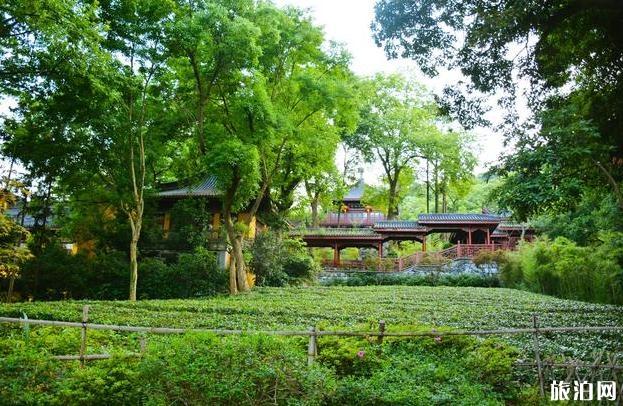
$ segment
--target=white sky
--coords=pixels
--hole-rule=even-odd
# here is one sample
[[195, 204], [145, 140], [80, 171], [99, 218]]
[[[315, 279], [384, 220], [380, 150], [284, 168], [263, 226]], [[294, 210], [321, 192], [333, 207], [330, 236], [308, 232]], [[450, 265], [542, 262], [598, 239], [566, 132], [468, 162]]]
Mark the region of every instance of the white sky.
[[[435, 93], [439, 92], [447, 85], [455, 82], [460, 75], [456, 73], [446, 73], [434, 78], [430, 78], [420, 73], [414, 61], [405, 59], [393, 60], [388, 60], [382, 49], [376, 46], [372, 37], [370, 25], [374, 17], [374, 8], [375, 0], [272, 0], [279, 6], [290, 5], [309, 10], [315, 23], [323, 27], [328, 40], [336, 41], [344, 44], [352, 56], [352, 70], [358, 75], [369, 75], [379, 72], [391, 73], [396, 72], [414, 75], [417, 79]], [[479, 161], [477, 172], [484, 172], [490, 162], [494, 162], [503, 150], [503, 137], [486, 128], [478, 128], [473, 131], [477, 138], [478, 146], [477, 154]], [[379, 165], [366, 166], [366, 182], [375, 183], [380, 173]], [[501, 120], [502, 112], [495, 107], [486, 117], [495, 124]]]

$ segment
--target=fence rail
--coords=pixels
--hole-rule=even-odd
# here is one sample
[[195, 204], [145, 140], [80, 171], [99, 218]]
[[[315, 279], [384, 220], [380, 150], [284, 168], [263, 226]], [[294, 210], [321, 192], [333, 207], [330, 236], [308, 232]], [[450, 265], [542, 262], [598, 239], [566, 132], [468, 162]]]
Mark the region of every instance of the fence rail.
[[357, 337], [368, 336], [375, 337], [379, 336], [392, 337], [414, 337], [427, 336], [431, 337], [461, 335], [473, 335], [477, 336], [494, 335], [510, 335], [544, 333], [591, 332], [623, 331], [623, 326], [576, 326], [500, 329], [481, 330], [421, 331], [401, 331], [397, 332], [387, 331], [351, 331], [321, 330], [317, 331], [301, 330], [253, 330], [231, 329], [180, 328], [162, 327], [131, 326], [74, 322], [48, 320], [0, 317], [0, 323], [15, 323], [27, 325], [44, 325], [60, 327], [85, 328], [96, 330], [105, 330], [129, 332], [140, 332], [156, 334], [212, 333], [218, 335], [262, 334], [284, 336], [350, 336]]
[[[318, 354], [318, 337], [327, 336], [356, 337], [376, 337], [378, 343], [382, 343], [384, 337], [425, 337], [512, 335], [529, 334], [533, 336], [534, 356], [534, 362], [517, 362], [514, 366], [536, 368], [541, 397], [545, 397], [545, 386], [544, 371], [548, 368], [573, 368], [577, 375], [577, 368], [608, 369], [617, 377], [616, 373], [623, 370], [623, 365], [615, 365], [614, 360], [604, 365], [600, 365], [596, 362], [588, 364], [578, 362], [564, 363], [555, 363], [542, 360], [539, 342], [539, 335], [545, 333], [574, 333], [607, 332], [623, 332], [623, 326], [579, 326], [539, 327], [537, 316], [533, 314], [532, 327], [520, 328], [438, 331], [434, 329], [423, 331], [386, 331], [386, 322], [380, 319], [378, 330], [374, 331], [355, 331], [319, 330], [315, 327], [311, 327], [307, 330], [253, 330], [159, 327], [117, 325], [89, 323], [89, 305], [84, 305], [81, 322], [34, 319], [25, 318], [0, 317], [0, 323], [19, 324], [23, 326], [26, 335], [31, 325], [77, 328], [81, 329], [81, 339], [79, 351], [79, 355], [58, 355], [53, 357], [58, 360], [78, 360], [83, 366], [85, 361], [106, 359], [110, 358], [111, 354], [86, 354], [87, 330], [106, 330], [113, 331], [158, 334], [209, 333], [223, 336], [232, 335], [257, 334], [279, 336], [298, 336], [309, 337], [307, 356], [309, 365], [313, 363]], [[141, 337], [141, 353], [128, 353], [127, 356], [141, 356], [146, 347], [145, 337]], [[623, 382], [619, 390], [619, 405], [623, 394]]]

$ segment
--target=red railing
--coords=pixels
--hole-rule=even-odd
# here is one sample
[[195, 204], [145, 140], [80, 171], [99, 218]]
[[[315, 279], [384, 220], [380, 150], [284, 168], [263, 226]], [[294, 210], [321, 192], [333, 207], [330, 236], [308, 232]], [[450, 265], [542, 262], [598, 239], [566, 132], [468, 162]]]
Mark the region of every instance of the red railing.
[[492, 252], [498, 250], [509, 249], [501, 244], [458, 244], [441, 251], [431, 252], [422, 252], [420, 251], [410, 255], [394, 259], [386, 258], [377, 261], [377, 265], [372, 261], [350, 260], [340, 260], [337, 264], [331, 259], [327, 259], [320, 261], [323, 266], [343, 269], [364, 270], [367, 268], [374, 268], [385, 271], [401, 271], [426, 262], [433, 264], [442, 263], [447, 260], [464, 259], [468, 259], [474, 257], [483, 251], [488, 251]]

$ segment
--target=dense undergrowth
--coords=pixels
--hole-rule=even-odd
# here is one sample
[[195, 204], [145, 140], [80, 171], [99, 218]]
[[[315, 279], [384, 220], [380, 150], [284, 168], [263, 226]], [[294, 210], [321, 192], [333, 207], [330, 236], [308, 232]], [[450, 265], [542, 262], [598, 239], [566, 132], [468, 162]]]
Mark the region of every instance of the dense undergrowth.
[[503, 286], [528, 290], [564, 298], [599, 303], [623, 304], [623, 233], [612, 232], [600, 234], [598, 242], [590, 246], [581, 246], [566, 238], [560, 237], [553, 240], [541, 238], [534, 242], [521, 244], [518, 251], [509, 253], [501, 265], [500, 279]]
[[[409, 338], [386, 338], [380, 345], [375, 338], [319, 337], [318, 343], [319, 354], [313, 366], [307, 367], [307, 339], [274, 337], [252, 334], [230, 337], [195, 332], [178, 336], [162, 336], [89, 330], [87, 354], [109, 353], [115, 356], [109, 360], [89, 362], [81, 369], [78, 362], [53, 361], [51, 355], [77, 354], [80, 344], [80, 329], [32, 326], [26, 329], [14, 324], [1, 324], [0, 329], [0, 403], [17, 404], [321, 404], [337, 405], [350, 404], [535, 404], [535, 371], [520, 372], [511, 366], [516, 360], [532, 358], [532, 338], [528, 336], [501, 336], [494, 339], [452, 336]], [[510, 289], [394, 286], [367, 287], [258, 288], [249, 294], [192, 300], [104, 301], [72, 301], [19, 303], [0, 306], [0, 315], [78, 321], [84, 304], [90, 304], [90, 321], [97, 323], [132, 325], [219, 328], [258, 330], [302, 330], [315, 325], [321, 330], [376, 330], [380, 319], [386, 320], [387, 331], [506, 328], [530, 326], [533, 312], [538, 314], [541, 326], [623, 325], [623, 310], [619, 307], [575, 302]], [[623, 352], [623, 341], [618, 334], [593, 334], [542, 334], [541, 343], [544, 359], [570, 357], [587, 360], [600, 349]], [[142, 357], [127, 357], [128, 353], [139, 353], [142, 336], [148, 341]]]
[[[148, 300], [135, 303], [124, 301], [74, 301], [19, 303], [0, 305], [0, 316], [23, 317], [24, 313], [31, 319], [44, 319], [80, 321], [84, 303], [90, 305], [89, 319], [94, 323], [194, 328], [247, 329], [306, 329], [311, 326], [322, 328], [333, 325], [341, 325], [350, 330], [363, 323], [378, 324], [378, 320], [385, 320], [388, 327], [404, 324], [415, 324], [466, 329], [523, 328], [532, 326], [532, 315], [537, 314], [541, 326], [584, 326], [623, 325], [623, 307], [594, 304], [565, 300], [512, 289], [484, 288], [405, 286], [366, 286], [362, 287], [314, 287], [256, 288], [249, 294], [189, 300]], [[543, 336], [541, 347], [548, 353], [584, 358], [590, 357], [597, 347], [623, 350], [620, 336], [613, 334], [549, 334]], [[523, 350], [532, 351], [532, 339], [528, 336], [510, 336], [501, 338]]]
[[471, 287], [499, 287], [500, 283], [499, 278], [495, 275], [457, 274], [456, 275], [444, 274], [433, 270], [429, 275], [396, 275], [380, 273], [364, 273], [358, 274], [354, 273], [345, 278], [335, 277], [319, 282], [323, 286], [359, 286], [382, 285], [424, 286], [448, 286]]
[[91, 350], [100, 345], [108, 346], [113, 354], [113, 359], [89, 362], [82, 369], [77, 361], [63, 362], [53, 360], [49, 354], [59, 352], [74, 352], [79, 341], [77, 331], [60, 336], [48, 327], [31, 331], [26, 338], [17, 328], [5, 332], [5, 338], [0, 343], [0, 404], [138, 404], [162, 405], [179, 404], [324, 404], [331, 405], [400, 404], [420, 405], [439, 404], [490, 405], [522, 401], [529, 405], [535, 394], [533, 385], [515, 373], [512, 366], [518, 354], [517, 350], [500, 342], [465, 337], [421, 338], [387, 338], [381, 345], [375, 339], [324, 337], [319, 338], [319, 354], [312, 366], [307, 366], [305, 338], [280, 338], [258, 335], [220, 337], [209, 334], [189, 334], [181, 336], [152, 338], [141, 357], [127, 357], [128, 350], [137, 350], [137, 336], [123, 337], [117, 334], [98, 332], [89, 337]]

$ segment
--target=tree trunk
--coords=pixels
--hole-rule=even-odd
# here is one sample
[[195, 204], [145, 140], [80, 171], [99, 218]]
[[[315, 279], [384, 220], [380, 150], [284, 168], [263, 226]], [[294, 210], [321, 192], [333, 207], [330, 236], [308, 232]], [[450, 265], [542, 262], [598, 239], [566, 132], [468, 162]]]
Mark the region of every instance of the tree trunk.
[[438, 176], [438, 165], [436, 160], [434, 167], [434, 189], [435, 213], [439, 213], [439, 197]]
[[8, 290], [7, 293], [7, 297], [6, 301], [7, 303], [11, 303], [14, 289], [14, 285], [16, 277], [15, 273], [13, 272], [11, 275], [9, 282]]
[[206, 154], [206, 150], [204, 134], [205, 106], [207, 97], [203, 82], [197, 61], [194, 54], [190, 53], [189, 57], [195, 79], [195, 84], [197, 92], [197, 111], [196, 115], [197, 121], [197, 135], [200, 152], [202, 156]]
[[430, 213], [430, 189], [429, 168], [429, 160], [427, 160], [426, 163], [426, 214]]
[[239, 292], [245, 292], [250, 289], [247, 280], [246, 264], [245, 264], [243, 252], [242, 236], [237, 236], [233, 245], [233, 251], [236, 258], [235, 268], [236, 272], [237, 287]]
[[616, 199], [620, 209], [623, 210], [623, 195], [617, 182], [612, 175], [600, 161], [594, 160], [599, 169], [603, 172], [612, 188], [613, 193]]
[[397, 217], [398, 211], [396, 206], [397, 204], [397, 175], [396, 178], [392, 180], [390, 178], [389, 187], [388, 203], [387, 220], [393, 220]]
[[445, 182], [442, 185], [442, 213], [446, 213], [447, 211], [447, 190]]
[[310, 204], [311, 204], [312, 225], [313, 228], [318, 228], [319, 226], [318, 205], [319, 204], [317, 195], [312, 200]]
[[129, 219], [132, 232], [130, 244], [130, 276], [129, 299], [131, 301], [136, 301], [137, 297], [138, 268], [138, 242], [140, 238], [142, 218], [134, 218], [129, 214]]
[[237, 235], [231, 213], [231, 205], [227, 205], [224, 208], [224, 220], [229, 241], [232, 246], [231, 254], [232, 258], [229, 271], [229, 288], [230, 294], [236, 294], [240, 292], [248, 291], [249, 287], [247, 282], [244, 257], [242, 247], [242, 236]]
[[235, 194], [241, 179], [236, 172], [231, 186], [226, 192], [223, 201], [223, 214], [225, 226], [229, 241], [232, 247], [231, 255], [232, 259], [229, 271], [229, 289], [231, 295], [250, 290], [246, 278], [245, 264], [242, 246], [242, 242], [243, 236], [238, 234], [235, 229], [232, 214], [232, 208]]

